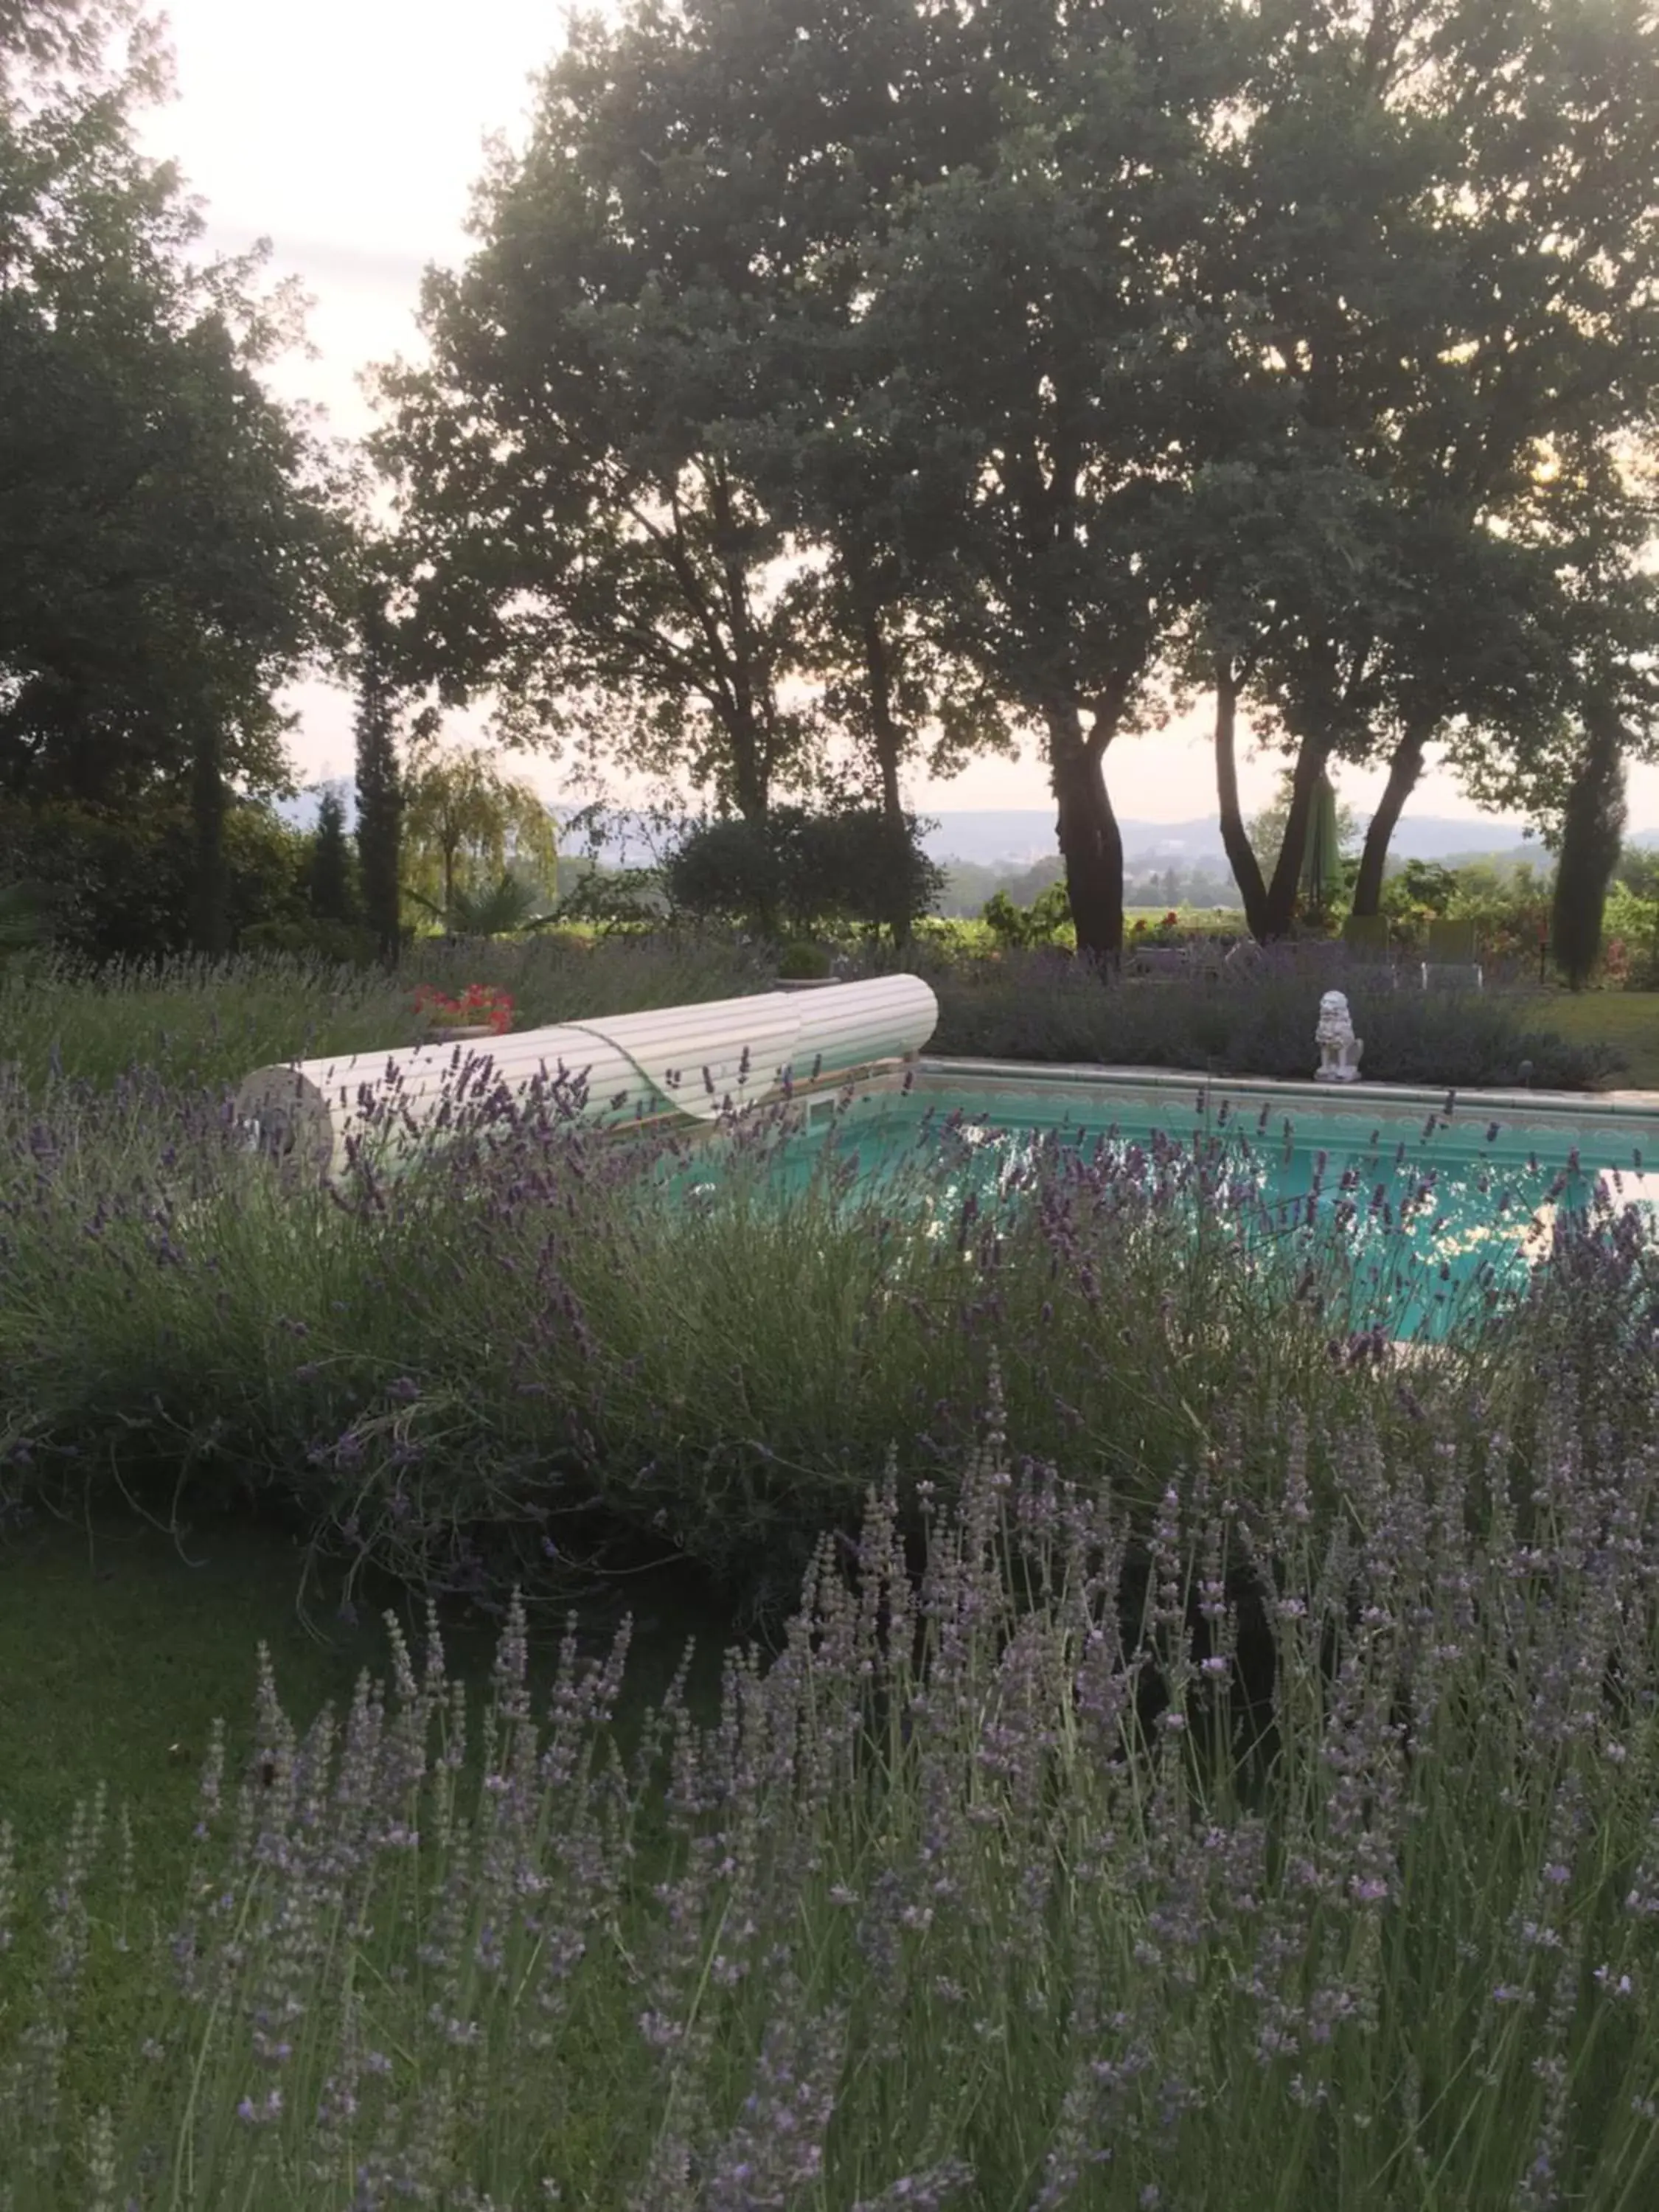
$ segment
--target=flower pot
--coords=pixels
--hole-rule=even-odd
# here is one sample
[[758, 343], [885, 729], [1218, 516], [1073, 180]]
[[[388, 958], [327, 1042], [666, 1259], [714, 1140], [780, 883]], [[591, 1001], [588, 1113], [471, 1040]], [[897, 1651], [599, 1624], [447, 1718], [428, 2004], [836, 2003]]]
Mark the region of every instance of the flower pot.
[[428, 1042], [434, 1043], [474, 1041], [495, 1036], [499, 1033], [489, 1024], [470, 1024], [434, 1025], [428, 1031]]

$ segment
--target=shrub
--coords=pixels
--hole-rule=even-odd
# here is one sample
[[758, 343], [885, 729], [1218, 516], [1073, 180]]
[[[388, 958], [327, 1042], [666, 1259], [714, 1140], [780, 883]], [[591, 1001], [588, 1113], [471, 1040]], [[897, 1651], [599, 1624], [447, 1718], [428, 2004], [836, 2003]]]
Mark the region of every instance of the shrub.
[[251, 955], [280, 955], [299, 961], [314, 961], [333, 968], [368, 966], [378, 961], [379, 949], [374, 933], [365, 926], [313, 916], [305, 920], [252, 923], [240, 932], [240, 951]]
[[981, 917], [999, 945], [1012, 949], [1027, 949], [1040, 945], [1075, 945], [1075, 935], [1068, 896], [1063, 880], [1048, 884], [1026, 909], [1017, 906], [1006, 891], [998, 891], [982, 909]]
[[[297, 1188], [245, 1156], [218, 1101], [144, 1085], [107, 1101], [61, 1099], [12, 1117], [0, 1158], [0, 1199], [9, 1205], [7, 1304], [0, 1312], [0, 1414], [42, 1470], [101, 1460], [116, 1439], [131, 1482], [144, 1455], [173, 1483], [180, 1451], [286, 1508], [347, 1559], [443, 1584], [485, 1541], [498, 1576], [535, 1571], [544, 1537], [562, 1558], [617, 1565], [678, 1552], [708, 1568], [741, 1607], [775, 1615], [822, 1528], [853, 1525], [869, 1462], [896, 1445], [907, 1502], [963, 1449], [994, 1352], [1005, 1357], [1011, 1407], [1036, 1453], [1064, 1455], [1144, 1516], [1199, 1439], [1230, 1435], [1243, 1464], [1273, 1449], [1292, 1405], [1312, 1422], [1315, 1487], [1335, 1480], [1327, 1445], [1376, 1384], [1333, 1350], [1394, 1316], [1413, 1268], [1403, 1192], [1396, 1233], [1352, 1242], [1256, 1217], [1225, 1135], [1081, 1152], [1054, 1132], [999, 1182], [957, 1116], [933, 1121], [883, 1176], [860, 1177], [858, 1105], [841, 1127], [799, 1139], [782, 1107], [745, 1118], [708, 1151], [608, 1139], [577, 1121], [558, 1088], [516, 1109], [483, 1078], [458, 1090], [439, 1153], [388, 1182], [370, 1133], [340, 1183]], [[1378, 1415], [1407, 1449], [1411, 1425], [1390, 1401]]]
[[1529, 965], [1536, 961], [1540, 934], [1548, 923], [1550, 884], [1529, 863], [1510, 867], [1479, 861], [1454, 871], [1433, 863], [1413, 860], [1388, 879], [1382, 903], [1396, 943], [1415, 949], [1423, 945], [1430, 921], [1443, 917], [1474, 921], [1483, 957], [1489, 964], [1507, 962]]
[[778, 975], [784, 980], [821, 980], [828, 977], [832, 970], [831, 957], [826, 948], [815, 943], [796, 942], [785, 946], [778, 959]]
[[[194, 833], [186, 806], [160, 800], [131, 815], [110, 816], [62, 802], [13, 814], [0, 837], [0, 874], [34, 877], [53, 887], [53, 941], [66, 951], [91, 959], [167, 957], [186, 951], [196, 863]], [[234, 939], [257, 923], [304, 921], [307, 913], [304, 882], [309, 842], [263, 806], [245, 801], [232, 805], [223, 825], [227, 914]]]
[[996, 963], [955, 963], [927, 969], [940, 996], [940, 1023], [929, 1048], [945, 1055], [1156, 1066], [1285, 1079], [1310, 1079], [1318, 1058], [1310, 1042], [1320, 993], [1328, 987], [1346, 990], [1364, 1048], [1362, 1073], [1373, 1079], [1440, 1086], [1508, 1086], [1523, 1081], [1522, 1065], [1531, 1062], [1530, 1081], [1540, 1087], [1591, 1090], [1624, 1066], [1615, 1047], [1567, 1042], [1532, 1024], [1531, 1002], [1493, 990], [1467, 996], [1379, 988], [1335, 953], [1307, 948], [1278, 954], [1262, 951], [1247, 976], [1208, 983], [1173, 979], [1109, 988], [1055, 954], [1009, 952]]
[[878, 810], [854, 808], [814, 812], [793, 805], [775, 807], [763, 823], [732, 819], [699, 823], [687, 833], [665, 866], [664, 882], [673, 906], [700, 919], [744, 922], [763, 935], [774, 935], [781, 926], [806, 935], [818, 924], [839, 922], [887, 930], [902, 938], [936, 902], [945, 875], [921, 848], [914, 817], [894, 823]]
[[361, 905], [357, 860], [346, 834], [343, 799], [338, 789], [331, 785], [323, 791], [317, 824], [312, 834], [307, 887], [311, 914], [320, 921], [349, 925], [359, 920]]
[[849, 807], [827, 812], [795, 814], [783, 823], [786, 893], [800, 915], [885, 930], [896, 939], [908, 937], [915, 923], [935, 908], [945, 881], [944, 870], [931, 860], [921, 844], [917, 818], [908, 815], [896, 821], [877, 808]]
[[702, 921], [720, 921], [744, 922], [763, 935], [775, 929], [783, 898], [783, 871], [776, 839], [766, 825], [739, 817], [700, 823], [687, 833], [663, 866], [663, 884], [672, 908]]

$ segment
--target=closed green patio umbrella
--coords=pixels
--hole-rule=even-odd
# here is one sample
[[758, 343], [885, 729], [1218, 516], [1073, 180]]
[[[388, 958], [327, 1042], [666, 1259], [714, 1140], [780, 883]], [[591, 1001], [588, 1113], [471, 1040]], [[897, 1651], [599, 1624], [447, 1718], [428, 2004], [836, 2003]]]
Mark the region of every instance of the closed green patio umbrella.
[[1336, 794], [1328, 774], [1322, 774], [1315, 797], [1301, 878], [1301, 887], [1304, 906], [1310, 915], [1322, 919], [1341, 883], [1341, 858]]

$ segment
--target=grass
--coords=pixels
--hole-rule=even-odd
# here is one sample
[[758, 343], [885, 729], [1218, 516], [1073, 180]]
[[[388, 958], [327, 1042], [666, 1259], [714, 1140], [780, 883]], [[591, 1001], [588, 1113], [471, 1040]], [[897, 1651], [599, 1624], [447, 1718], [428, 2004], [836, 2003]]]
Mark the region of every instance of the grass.
[[495, 985], [513, 996], [517, 1027], [742, 994], [767, 988], [771, 970], [757, 956], [727, 941], [611, 939], [592, 943], [420, 944], [398, 972], [327, 967], [278, 955], [210, 962], [191, 956], [133, 970], [100, 970], [59, 956], [15, 956], [0, 964], [0, 1068], [34, 1091], [56, 1074], [106, 1092], [136, 1067], [174, 1087], [234, 1085], [256, 1066], [416, 1043], [423, 1030], [413, 1001], [422, 983], [453, 998], [475, 981]]
[[[326, 1706], [345, 1710], [362, 1671], [384, 1672], [387, 1644], [380, 1607], [389, 1607], [418, 1642], [424, 1610], [407, 1589], [374, 1580], [348, 1605], [313, 1586], [302, 1606], [306, 1561], [293, 1535], [222, 1515], [172, 1535], [133, 1516], [103, 1512], [88, 1524], [40, 1513], [10, 1522], [0, 1540], [0, 1827], [11, 1826], [23, 1893], [44, 1892], [58, 1863], [76, 1809], [104, 1787], [112, 1811], [131, 1819], [133, 1879], [121, 1913], [132, 1949], [116, 1952], [114, 1919], [100, 1930], [99, 2002], [84, 2018], [68, 2094], [80, 2121], [115, 2096], [154, 1995], [143, 1935], [173, 1924], [188, 1887], [200, 1771], [217, 1721], [227, 1723], [228, 1771], [240, 1776], [254, 1752], [258, 1649], [268, 1650], [290, 1715], [304, 1731]], [[695, 1711], [716, 1706], [726, 1615], [684, 1582], [662, 1577], [590, 1589], [580, 1608], [584, 1648], [604, 1648], [627, 1603], [637, 1627], [622, 1731], [631, 1741], [647, 1706], [664, 1695], [690, 1638], [700, 1645], [690, 1690]], [[459, 1674], [476, 1686], [488, 1680], [500, 1616], [453, 1604], [441, 1608], [446, 1646]], [[532, 1684], [539, 1697], [549, 1688], [556, 1643], [545, 1629], [538, 1641]], [[17, 2030], [16, 2004], [0, 1987], [0, 2051]]]
[[1575, 994], [1562, 990], [1536, 994], [1537, 1014], [1540, 1024], [1579, 1045], [1606, 1045], [1618, 1050], [1625, 1063], [1619, 1082], [1629, 1088], [1659, 1091], [1659, 993], [1597, 990]]

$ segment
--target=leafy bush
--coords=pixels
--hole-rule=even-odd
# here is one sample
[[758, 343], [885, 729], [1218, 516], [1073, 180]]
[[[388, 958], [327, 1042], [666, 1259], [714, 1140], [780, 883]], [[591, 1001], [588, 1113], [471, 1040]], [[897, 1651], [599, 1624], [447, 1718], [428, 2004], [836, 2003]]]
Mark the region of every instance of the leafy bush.
[[783, 927], [803, 936], [822, 923], [844, 922], [904, 934], [936, 902], [945, 876], [921, 847], [914, 817], [895, 823], [877, 809], [848, 808], [828, 811], [785, 805], [774, 808], [763, 823], [738, 818], [701, 823], [686, 834], [664, 867], [664, 884], [674, 907], [700, 919], [744, 922], [764, 936]]
[[833, 970], [831, 958], [827, 948], [815, 943], [796, 942], [785, 946], [778, 959], [778, 975], [783, 980], [821, 980], [828, 977]]
[[311, 916], [306, 919], [252, 923], [240, 932], [240, 949], [245, 954], [283, 956], [297, 961], [313, 961], [335, 968], [373, 965], [380, 957], [374, 933], [365, 926]]
[[1551, 895], [1549, 881], [1528, 863], [1510, 867], [1478, 861], [1455, 870], [1413, 859], [1387, 880], [1382, 903], [1396, 943], [1416, 951], [1425, 944], [1430, 921], [1443, 918], [1474, 921], [1483, 958], [1488, 963], [1533, 963], [1537, 957], [1540, 932], [1547, 926]]
[[720, 921], [745, 922], [763, 933], [775, 927], [783, 900], [783, 870], [778, 840], [767, 826], [740, 817], [697, 824], [686, 834], [663, 866], [663, 884], [672, 908], [703, 921]]
[[1040, 945], [1075, 945], [1075, 933], [1066, 884], [1060, 880], [1047, 886], [1027, 908], [1017, 906], [1006, 891], [1000, 891], [983, 907], [981, 917], [998, 945], [1011, 949], [1027, 949]]
[[1615, 882], [1607, 898], [1605, 921], [1607, 945], [1604, 964], [1609, 981], [1621, 982], [1629, 988], [1644, 990], [1659, 989], [1659, 897], [1639, 895], [1623, 882]]
[[[66, 951], [92, 959], [167, 957], [187, 951], [196, 853], [187, 809], [169, 800], [117, 817], [60, 802], [11, 814], [0, 835], [0, 876], [31, 877], [52, 887], [54, 942]], [[228, 913], [234, 939], [258, 923], [303, 922], [307, 917], [306, 887], [311, 843], [262, 805], [233, 805], [223, 824]]]

